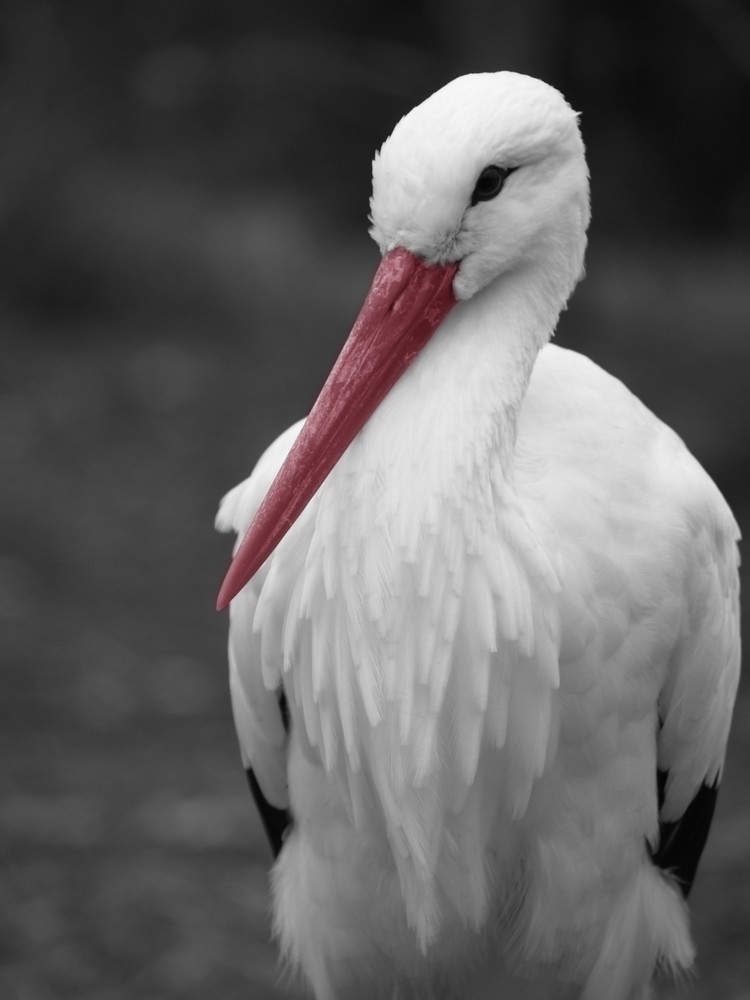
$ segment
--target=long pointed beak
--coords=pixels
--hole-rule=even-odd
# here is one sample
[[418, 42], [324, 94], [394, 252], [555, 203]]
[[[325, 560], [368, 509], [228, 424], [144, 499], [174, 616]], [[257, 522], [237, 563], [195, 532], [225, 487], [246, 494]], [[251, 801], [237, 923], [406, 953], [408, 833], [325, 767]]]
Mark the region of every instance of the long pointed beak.
[[383, 258], [356, 321], [300, 433], [266, 495], [234, 557], [218, 595], [217, 609], [225, 608], [262, 565], [294, 523], [361, 428], [425, 344], [456, 302], [452, 283], [459, 264], [430, 265], [403, 248], [396, 248]]

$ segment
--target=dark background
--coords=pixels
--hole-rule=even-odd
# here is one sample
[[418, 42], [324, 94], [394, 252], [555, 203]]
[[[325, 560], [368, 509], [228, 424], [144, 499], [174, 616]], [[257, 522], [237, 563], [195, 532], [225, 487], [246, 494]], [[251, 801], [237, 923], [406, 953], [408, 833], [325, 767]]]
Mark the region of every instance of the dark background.
[[[460, 71], [512, 68], [546, 78], [580, 110], [592, 173], [594, 214], [586, 280], [560, 324], [559, 342], [587, 352], [620, 377], [681, 433], [721, 486], [742, 522], [748, 509], [748, 360], [750, 11], [741, 0], [645, 0], [615, 5], [589, 0], [302, 2], [246, 3], [239, 0], [5, 1], [0, 8], [0, 660], [4, 685], [0, 717], [0, 996], [13, 1000], [270, 999], [282, 997], [266, 916], [268, 853], [244, 785], [229, 712], [224, 649], [226, 619], [211, 610], [230, 547], [211, 527], [218, 497], [249, 471], [264, 444], [307, 409], [349, 327], [377, 259], [366, 230], [370, 159], [399, 116]], [[701, 977], [680, 995], [691, 998], [750, 998], [749, 720], [747, 691], [740, 697], [717, 820], [692, 899]]]

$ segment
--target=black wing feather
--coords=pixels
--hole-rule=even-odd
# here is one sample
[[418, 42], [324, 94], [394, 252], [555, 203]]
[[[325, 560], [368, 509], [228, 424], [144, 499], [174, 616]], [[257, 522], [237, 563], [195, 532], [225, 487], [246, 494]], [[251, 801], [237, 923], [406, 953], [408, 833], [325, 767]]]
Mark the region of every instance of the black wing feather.
[[[246, 773], [250, 789], [275, 858], [279, 856], [288, 830], [293, 822], [291, 812], [287, 809], [281, 809], [270, 804], [265, 797], [251, 768], [247, 768]], [[283, 688], [279, 695], [279, 705], [285, 729], [288, 733], [290, 726], [290, 716], [286, 698]]]
[[[658, 846], [650, 851], [654, 863], [667, 872], [676, 880], [684, 897], [688, 898], [708, 835], [714, 813], [719, 786], [718, 778], [711, 785], [703, 783], [680, 820], [672, 822], [660, 822], [660, 832]], [[668, 772], [659, 770], [657, 774], [657, 790], [660, 811], [664, 800]]]
[[292, 822], [291, 812], [285, 809], [280, 809], [271, 805], [264, 796], [252, 769], [248, 768], [246, 772], [250, 789], [272, 849], [274, 858], [278, 857], [282, 847], [286, 833]]

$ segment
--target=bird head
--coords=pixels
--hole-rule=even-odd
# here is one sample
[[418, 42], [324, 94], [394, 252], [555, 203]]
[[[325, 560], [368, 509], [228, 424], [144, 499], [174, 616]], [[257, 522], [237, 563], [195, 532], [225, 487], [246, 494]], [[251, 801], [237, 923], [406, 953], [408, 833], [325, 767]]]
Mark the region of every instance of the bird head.
[[503, 275], [533, 266], [551, 286], [559, 312], [582, 271], [589, 212], [587, 167], [575, 113], [555, 89], [535, 79], [510, 72], [468, 75], [454, 80], [404, 116], [374, 159], [371, 207], [372, 234], [384, 255], [356, 322], [303, 427], [239, 547], [222, 586], [217, 605], [224, 608], [257, 571], [295, 521], [359, 431], [456, 304], [470, 299]]
[[500, 274], [538, 259], [548, 268], [554, 248], [564, 246], [573, 285], [581, 273], [589, 215], [588, 175], [577, 115], [558, 91], [537, 79], [511, 72], [471, 74], [451, 81], [400, 120], [374, 159], [371, 207], [371, 234], [384, 254], [401, 246], [430, 264], [460, 263], [453, 286], [457, 300], [468, 299]]

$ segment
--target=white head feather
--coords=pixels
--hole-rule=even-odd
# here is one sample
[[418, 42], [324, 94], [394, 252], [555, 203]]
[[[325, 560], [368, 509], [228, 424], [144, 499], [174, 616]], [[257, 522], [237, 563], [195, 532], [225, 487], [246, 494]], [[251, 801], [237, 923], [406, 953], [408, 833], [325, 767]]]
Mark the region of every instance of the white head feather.
[[[468, 299], [498, 275], [525, 262], [544, 259], [547, 270], [562, 250], [567, 297], [581, 274], [589, 215], [588, 174], [576, 114], [558, 91], [537, 79], [510, 72], [471, 74], [452, 81], [402, 118], [373, 161], [373, 192], [371, 202], [372, 235], [384, 253], [400, 245], [431, 262], [462, 261], [453, 289], [459, 299]], [[498, 198], [470, 206], [471, 195], [481, 171], [491, 165], [515, 169]]]

